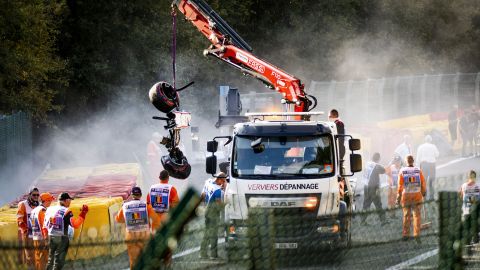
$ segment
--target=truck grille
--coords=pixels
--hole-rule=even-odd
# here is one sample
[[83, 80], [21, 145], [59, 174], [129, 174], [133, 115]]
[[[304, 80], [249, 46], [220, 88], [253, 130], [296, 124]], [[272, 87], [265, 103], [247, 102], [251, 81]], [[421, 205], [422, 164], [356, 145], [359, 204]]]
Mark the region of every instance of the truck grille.
[[286, 199], [294, 197], [317, 197], [317, 205], [312, 208], [299, 207], [291, 208], [270, 208], [273, 214], [274, 232], [275, 238], [280, 239], [287, 239], [292, 238], [305, 237], [312, 233], [317, 228], [317, 215], [320, 203], [321, 194], [247, 194], [246, 197], [248, 203], [250, 198], [254, 197], [263, 198], [284, 198]]

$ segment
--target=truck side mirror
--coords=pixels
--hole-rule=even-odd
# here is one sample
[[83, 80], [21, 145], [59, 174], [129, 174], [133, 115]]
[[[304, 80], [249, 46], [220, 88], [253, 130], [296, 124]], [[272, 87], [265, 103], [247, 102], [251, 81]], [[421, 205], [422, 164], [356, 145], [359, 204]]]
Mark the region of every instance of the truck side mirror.
[[217, 151], [218, 147], [218, 142], [214, 140], [210, 141], [208, 141], [207, 144], [207, 152], [214, 153]]
[[214, 155], [210, 156], [209, 155], [206, 159], [206, 173], [213, 175], [216, 174], [217, 164], [217, 157]]
[[352, 151], [356, 151], [361, 149], [361, 141], [358, 139], [353, 139], [353, 138], [349, 140], [349, 149]]
[[362, 171], [362, 158], [360, 154], [350, 154], [350, 164], [351, 172], [353, 173]]

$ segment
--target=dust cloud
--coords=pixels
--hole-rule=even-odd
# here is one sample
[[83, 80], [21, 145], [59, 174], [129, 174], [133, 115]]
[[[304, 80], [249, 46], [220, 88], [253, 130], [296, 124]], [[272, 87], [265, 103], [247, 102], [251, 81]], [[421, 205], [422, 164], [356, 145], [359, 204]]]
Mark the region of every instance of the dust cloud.
[[[435, 130], [437, 146], [444, 148], [440, 162], [459, 157], [460, 138], [450, 149], [450, 135], [446, 126], [446, 116], [455, 104], [460, 106], [459, 117], [474, 104], [475, 75], [478, 71], [472, 59], [476, 59], [471, 53], [477, 41], [480, 6], [477, 1], [395, 1], [363, 1], [364, 15], [359, 22], [352, 18], [351, 10], [336, 11], [335, 16], [319, 12], [307, 12], [300, 18], [290, 16], [287, 23], [269, 32], [265, 38], [272, 45], [260, 52], [267, 60], [306, 82], [306, 89], [321, 102], [316, 110], [327, 111], [332, 108], [340, 109], [340, 114], [347, 126], [347, 131], [367, 138], [364, 147], [368, 148], [363, 160], [368, 161], [373, 152], [382, 151], [384, 163], [388, 163], [396, 146], [402, 142], [403, 135], [413, 135], [412, 147], [414, 153], [419, 144], [423, 143], [425, 134]], [[379, 122], [391, 119], [431, 114], [432, 119], [444, 119], [437, 125], [418, 127], [417, 120], [405, 121], [388, 130], [378, 128]], [[308, 84], [315, 80], [321, 89], [315, 92], [315, 85]], [[457, 72], [474, 74], [456, 76]]]
[[[151, 139], [152, 133], [157, 132], [164, 136], [168, 136], [168, 132], [164, 129], [165, 121], [152, 120], [152, 116], [165, 116], [151, 105], [148, 99], [148, 88], [143, 96], [127, 93], [118, 96], [107, 105], [103, 111], [77, 124], [73, 124], [65, 128], [55, 127], [51, 129], [41, 145], [37, 146], [34, 154], [36, 166], [32, 166], [31, 162], [13, 166], [7, 175], [7, 170], [2, 171], [3, 176], [0, 182], [0, 204], [6, 203], [25, 193], [46, 166], [51, 169], [59, 169], [88, 166], [96, 166], [109, 163], [135, 163], [140, 162], [144, 167], [143, 178], [146, 183], [154, 183], [157, 179], [148, 179], [147, 170], [145, 164], [146, 158], [147, 144]], [[200, 151], [204, 151], [206, 139], [213, 138], [215, 133], [214, 122], [206, 118], [202, 118], [201, 114], [191, 105], [189, 109], [192, 114], [192, 126], [199, 126]], [[184, 129], [182, 133], [182, 147], [189, 160], [192, 155], [190, 140], [191, 136], [190, 129]], [[202, 161], [201, 165], [194, 166], [191, 177], [203, 183], [205, 177], [197, 175], [204, 172], [204, 165]], [[183, 181], [173, 179], [180, 185], [189, 184], [187, 180]], [[162, 154], [167, 154], [166, 148], [159, 144]]]
[[[374, 7], [373, 16], [363, 27], [356, 29], [349, 26], [339, 26], [344, 18], [323, 20], [328, 24], [321, 25], [315, 14], [308, 14], [297, 20], [287, 29], [277, 26], [275, 37], [268, 37], [268, 50], [259, 51], [259, 56], [299, 78], [308, 85], [311, 80], [330, 81], [362, 80], [405, 75], [451, 73], [468, 69], [468, 61], [464, 60], [463, 47], [470, 44], [455, 44], [455, 37], [468, 34], [474, 27], [472, 23], [480, 8], [472, 1], [391, 1], [379, 1]], [[53, 130], [43, 144], [36, 149], [35, 155], [38, 163], [50, 164], [52, 168], [63, 168], [119, 162], [137, 162], [137, 157], [144, 160], [147, 144], [153, 132], [167, 135], [162, 122], [150, 119], [154, 115], [160, 115], [148, 101], [147, 94], [148, 89], [144, 89], [144, 96], [124, 94], [111, 101], [105, 110], [79, 124]], [[204, 104], [206, 99], [218, 99], [218, 85], [231, 85], [239, 88], [241, 92], [268, 92], [260, 83], [251, 78], [243, 78], [236, 70], [232, 71], [222, 63], [221, 74], [202, 74], [199, 61], [208, 61], [200, 56], [193, 58], [184, 56], [178, 51], [177, 66], [177, 86], [181, 86], [193, 79], [205, 76], [218, 76], [217, 80], [209, 80], [208, 86], [199, 81], [192, 87], [180, 93], [182, 109], [192, 112], [192, 126], [199, 126], [200, 147], [203, 152], [207, 140], [218, 134], [218, 130], [214, 127], [218, 107]], [[33, 170], [27, 165], [20, 165], [18, 172], [1, 182], [1, 202], [9, 201], [25, 190], [41, 169]], [[403, 16], [407, 18], [422, 18], [424, 32], [436, 36], [428, 42], [417, 32], [412, 32], [408, 24], [393, 20], [393, 16]], [[347, 125], [366, 117], [361, 111], [346, 119]], [[199, 178], [205, 176], [201, 163], [192, 174]], [[435, 40], [451, 44], [450, 50], [446, 51]], [[359, 101], [338, 100], [348, 106]], [[189, 140], [190, 133], [182, 132], [183, 140]], [[318, 108], [325, 111], [337, 105], [329, 103], [329, 107]], [[158, 79], [169, 81], [170, 73]], [[441, 99], [450, 100], [452, 96], [444, 95]], [[446, 59], [458, 59], [453, 62]], [[199, 56], [202, 48], [198, 48]], [[185, 153], [190, 156], [188, 149]]]

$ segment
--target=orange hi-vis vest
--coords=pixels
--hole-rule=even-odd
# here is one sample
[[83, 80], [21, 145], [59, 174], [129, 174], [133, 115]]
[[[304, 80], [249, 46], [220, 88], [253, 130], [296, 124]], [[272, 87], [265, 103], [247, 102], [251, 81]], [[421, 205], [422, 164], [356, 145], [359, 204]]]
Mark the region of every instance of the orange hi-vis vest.
[[138, 200], [134, 200], [124, 203], [123, 207], [123, 211], [126, 227], [127, 232], [138, 232], [149, 231], [150, 227], [149, 222], [149, 218], [147, 209], [147, 205], [145, 202]]
[[463, 194], [462, 203], [462, 207], [463, 215], [471, 214], [470, 213], [471, 209], [474, 203], [479, 202], [480, 200], [480, 187], [477, 183], [473, 183], [469, 185], [468, 183], [464, 183], [461, 187], [462, 192]]
[[32, 225], [32, 236], [33, 240], [43, 240], [42, 228], [40, 224], [39, 215], [41, 211], [46, 210], [46, 207], [42, 206], [44, 205], [40, 205], [33, 209], [30, 216], [30, 222]]
[[66, 207], [58, 205], [59, 206], [52, 206], [47, 209], [45, 216], [45, 225], [44, 225], [47, 229], [48, 230], [48, 234], [54, 236], [63, 236], [65, 235], [64, 230], [64, 217], [68, 210]]
[[27, 222], [28, 234], [28, 238], [33, 238], [32, 231], [31, 214], [34, 208], [32, 208], [29, 204], [28, 200], [25, 200], [21, 202], [25, 206], [25, 210], [27, 217]]
[[400, 171], [398, 178], [399, 182], [398, 192], [402, 197], [402, 204], [407, 203], [419, 203], [423, 201], [423, 196], [426, 192], [426, 186], [424, 177], [420, 169], [416, 167], [403, 167]]
[[170, 207], [169, 202], [172, 185], [159, 183], [151, 186], [149, 194], [150, 194], [150, 203], [155, 212], [160, 213], [168, 212]]
[[390, 167], [391, 173], [392, 183], [392, 187], [397, 187], [398, 183], [398, 178], [399, 170], [395, 165], [391, 165]]

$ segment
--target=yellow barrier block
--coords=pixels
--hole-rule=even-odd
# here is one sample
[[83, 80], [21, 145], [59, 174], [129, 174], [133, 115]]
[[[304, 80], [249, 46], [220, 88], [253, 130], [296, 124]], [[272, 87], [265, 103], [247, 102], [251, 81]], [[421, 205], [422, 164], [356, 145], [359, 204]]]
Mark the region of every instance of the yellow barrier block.
[[[123, 202], [122, 197], [114, 197], [112, 198], [85, 198], [73, 200], [69, 208], [70, 208], [76, 218], [79, 215], [82, 204], [87, 204], [89, 208], [89, 211], [82, 227], [75, 229], [74, 239], [71, 244], [86, 243], [107, 242], [111, 241], [117, 233], [114, 229], [115, 224], [114, 216], [120, 208]], [[102, 256], [111, 256], [125, 251], [125, 246], [116, 247], [114, 248], [109, 245], [101, 245], [103, 246], [87, 247], [81, 247], [72, 246], [67, 256], [67, 259], [87, 259]]]
[[6, 222], [0, 221], [0, 242], [14, 242], [18, 241], [18, 229], [16, 223], [17, 222]]
[[[80, 213], [80, 210], [83, 204], [89, 205], [89, 211], [82, 227], [75, 229], [74, 238], [72, 242], [73, 246], [69, 250], [67, 259], [88, 259], [100, 256], [115, 256], [125, 251], [126, 245], [106, 245], [96, 246], [76, 247], [75, 244], [100, 242], [121, 241], [124, 239], [124, 233], [125, 229], [123, 224], [116, 224], [114, 217], [118, 212], [123, 203], [122, 197], [102, 198], [92, 198], [81, 198], [73, 200], [69, 208], [77, 218]], [[16, 220], [16, 208], [2, 207], [0, 210], [0, 241], [17, 243], [18, 239]], [[58, 202], [54, 202], [52, 205], [58, 204]]]
[[16, 214], [17, 208], [10, 208], [9, 206], [5, 206], [0, 209], [0, 242], [2, 242], [17, 243], [18, 239], [18, 229], [16, 221]]
[[404, 128], [409, 127], [421, 126], [427, 123], [431, 122], [430, 117], [430, 115], [426, 114], [422, 115], [412, 116], [408, 117], [395, 119], [381, 122], [378, 123], [378, 127], [381, 128], [387, 128], [400, 129]]
[[448, 128], [448, 120], [432, 121], [429, 114], [423, 114], [425, 115], [420, 115], [401, 118], [385, 121], [377, 123], [378, 128], [383, 129], [394, 129], [403, 130], [411, 132], [412, 137], [414, 144], [418, 145], [423, 143], [425, 134], [430, 132], [433, 128], [439, 131], [448, 139], [450, 139]]
[[[116, 224], [114, 217], [122, 205], [123, 201], [121, 197], [100, 198], [92, 197], [87, 198], [78, 198], [72, 201], [70, 208], [76, 217], [79, 215], [81, 206], [86, 203], [89, 207], [89, 212], [82, 227], [75, 230], [74, 238], [71, 244], [91, 242], [90, 243], [118, 241], [124, 241], [125, 228], [123, 224]], [[43, 181], [47, 181], [58, 182], [58, 186], [62, 183], [68, 186], [67, 180], [72, 179], [79, 182], [82, 179], [86, 179], [90, 176], [110, 175], [113, 174], [132, 175], [136, 177], [137, 185], [142, 186], [142, 174], [139, 165], [135, 163], [127, 163], [125, 164], [108, 164], [95, 167], [80, 167], [67, 169], [51, 170], [42, 175], [39, 184]], [[88, 259], [101, 256], [115, 256], [125, 251], [126, 247], [124, 244], [118, 245], [108, 245], [94, 246], [78, 247], [72, 246], [69, 251], [67, 259]], [[0, 208], [0, 241], [17, 241], [16, 208], [11, 208], [7, 205]], [[59, 202], [55, 202], [51, 205], [55, 205]]]
[[4, 210], [0, 211], [0, 222], [12, 222], [16, 223], [16, 216], [17, 208], [11, 208], [7, 206], [1, 209], [3, 209]]

